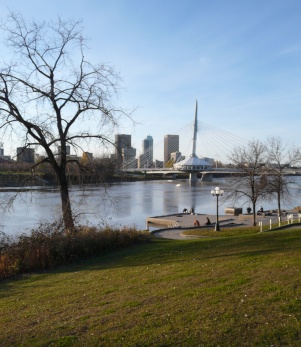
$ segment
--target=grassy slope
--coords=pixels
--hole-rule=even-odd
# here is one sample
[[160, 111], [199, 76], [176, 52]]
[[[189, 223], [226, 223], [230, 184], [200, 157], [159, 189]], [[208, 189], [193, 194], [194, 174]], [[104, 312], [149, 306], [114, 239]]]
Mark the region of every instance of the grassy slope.
[[172, 241], [157, 239], [145, 245], [90, 260], [81, 264], [62, 268], [55, 272], [33, 275], [25, 279], [6, 282], [0, 285], [0, 346], [301, 346], [301, 276], [300, 272], [301, 256], [301, 231], [287, 230], [225, 238]]

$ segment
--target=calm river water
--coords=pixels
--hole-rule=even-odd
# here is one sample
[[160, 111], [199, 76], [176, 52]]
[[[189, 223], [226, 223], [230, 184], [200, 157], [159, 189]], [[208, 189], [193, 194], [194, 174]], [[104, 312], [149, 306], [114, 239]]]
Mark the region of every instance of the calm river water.
[[[227, 192], [227, 179], [215, 179], [211, 182], [198, 181], [197, 186], [190, 186], [188, 180], [130, 182], [130, 183], [114, 183], [106, 190], [98, 186], [89, 187], [84, 190], [77, 188], [71, 190], [74, 211], [78, 218], [78, 222], [89, 225], [103, 226], [108, 225], [116, 227], [133, 226], [139, 229], [145, 229], [147, 217], [178, 213], [185, 208], [189, 209], [194, 206], [195, 213], [216, 214], [216, 198], [211, 196], [211, 190], [218, 185]], [[0, 230], [11, 235], [27, 232], [37, 226], [40, 222], [53, 221], [60, 215], [60, 195], [58, 189], [50, 189], [32, 188], [28, 191], [19, 193], [14, 203], [13, 209], [9, 213], [0, 211]], [[297, 200], [301, 195], [300, 187], [293, 184], [292, 188], [295, 199], [287, 206], [282, 208], [291, 208], [297, 205], [301, 205], [301, 199]], [[219, 210], [220, 214], [224, 214], [224, 208], [232, 204], [228, 202], [224, 202], [220, 198]], [[13, 195], [13, 192], [0, 191], [1, 201], [6, 200]], [[266, 209], [276, 208], [276, 202], [260, 203]], [[240, 201], [236, 206], [242, 207], [245, 201]], [[301, 182], [299, 176], [297, 182]]]

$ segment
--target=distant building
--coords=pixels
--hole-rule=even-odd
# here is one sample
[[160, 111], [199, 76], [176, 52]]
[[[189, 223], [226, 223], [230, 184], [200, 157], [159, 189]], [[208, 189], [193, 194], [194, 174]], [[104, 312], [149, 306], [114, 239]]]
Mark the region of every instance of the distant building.
[[165, 135], [164, 138], [164, 167], [166, 167], [170, 165], [171, 159], [171, 153], [178, 152], [179, 150], [179, 135]]
[[155, 160], [154, 165], [155, 168], [163, 168], [163, 161], [157, 160]]
[[81, 160], [86, 163], [92, 162], [93, 160], [93, 153], [87, 152], [83, 152]]
[[[81, 158], [77, 155], [71, 155], [71, 147], [70, 145], [66, 145], [66, 158], [69, 162], [71, 160], [76, 161], [80, 161]], [[57, 159], [58, 162], [60, 162], [61, 158], [61, 146], [58, 146]]]
[[115, 152], [114, 157], [123, 168], [133, 168], [137, 167], [137, 163], [135, 159], [136, 155], [136, 149], [131, 146], [131, 135], [125, 134], [119, 134], [115, 135]]
[[148, 135], [143, 141], [142, 145], [143, 149], [143, 155], [144, 153], [147, 161], [148, 168], [149, 167], [151, 167], [153, 162], [153, 140], [152, 136]]
[[34, 152], [35, 152], [33, 148], [23, 147], [18, 147], [17, 150], [17, 162], [24, 163], [28, 163], [33, 164], [34, 162]]
[[131, 135], [123, 134], [119, 134], [115, 135], [115, 159], [116, 159], [121, 162], [123, 161], [123, 157], [122, 150], [127, 147], [131, 147]]
[[2, 142], [0, 142], [0, 161], [1, 163], [5, 163], [11, 161], [11, 156], [5, 155], [4, 154], [4, 150], [3, 146], [4, 147]]
[[175, 163], [176, 163], [186, 158], [182, 156], [181, 152], [174, 152], [170, 154], [170, 158], [174, 164]]
[[123, 168], [135, 168], [137, 167], [136, 158], [135, 160], [136, 154], [136, 149], [132, 147], [126, 147], [122, 149], [122, 158]]
[[18, 147], [17, 150], [17, 162], [35, 163], [35, 150], [31, 148], [25, 147]]
[[148, 155], [143, 153], [144, 154], [139, 155], [138, 160], [138, 168], [148, 168], [150, 167], [148, 159]]
[[[70, 156], [71, 150], [71, 149], [70, 145], [66, 145], [66, 155], [69, 156]], [[58, 154], [60, 158], [61, 152], [61, 146], [59, 146], [58, 149]]]
[[153, 166], [153, 140], [152, 136], [148, 135], [142, 142], [142, 153], [138, 158], [138, 167], [141, 168], [148, 168]]

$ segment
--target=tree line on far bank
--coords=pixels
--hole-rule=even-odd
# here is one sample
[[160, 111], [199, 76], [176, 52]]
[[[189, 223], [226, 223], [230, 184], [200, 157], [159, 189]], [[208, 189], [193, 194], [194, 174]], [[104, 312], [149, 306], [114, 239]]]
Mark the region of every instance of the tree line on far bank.
[[[37, 163], [35, 164], [14, 162], [0, 163], [0, 186], [13, 186], [36, 185], [59, 185], [59, 181], [52, 167], [49, 163], [45, 162], [41, 164]], [[116, 163], [109, 158], [100, 158], [85, 162], [81, 161], [77, 163], [73, 162], [68, 163], [66, 173], [67, 181], [69, 185], [88, 184], [98, 184], [112, 181], [114, 178]]]

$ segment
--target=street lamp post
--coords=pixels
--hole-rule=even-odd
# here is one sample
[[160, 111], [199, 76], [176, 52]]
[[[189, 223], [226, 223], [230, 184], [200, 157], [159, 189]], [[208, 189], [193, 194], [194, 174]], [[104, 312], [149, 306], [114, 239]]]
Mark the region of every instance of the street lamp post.
[[218, 187], [215, 187], [215, 189], [211, 191], [212, 196], [216, 196], [217, 200], [215, 201], [217, 201], [216, 208], [216, 218], [215, 231], [220, 231], [219, 222], [218, 205], [218, 200], [219, 196], [222, 196], [224, 192], [224, 190], [222, 190]]

